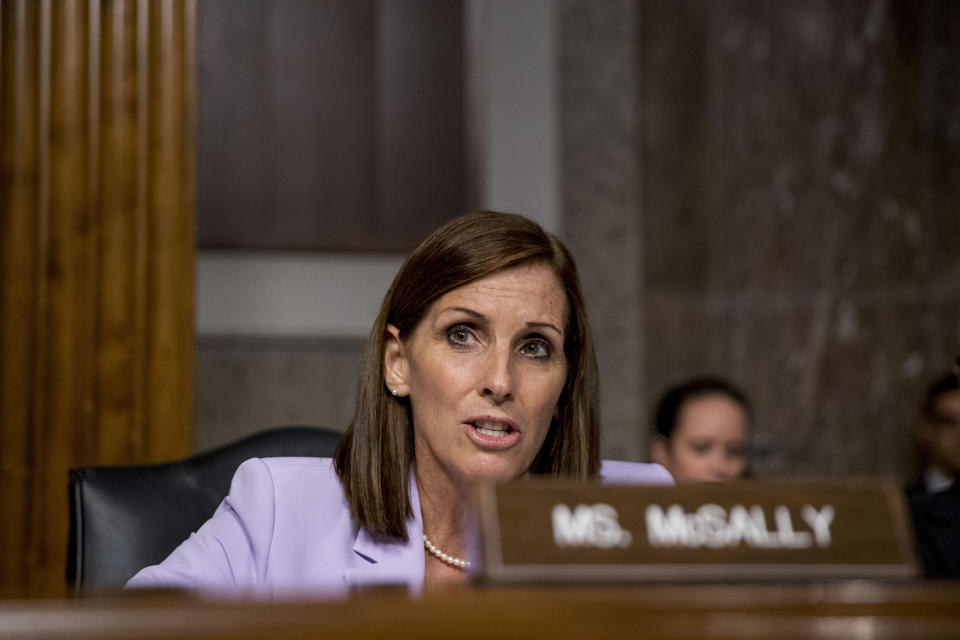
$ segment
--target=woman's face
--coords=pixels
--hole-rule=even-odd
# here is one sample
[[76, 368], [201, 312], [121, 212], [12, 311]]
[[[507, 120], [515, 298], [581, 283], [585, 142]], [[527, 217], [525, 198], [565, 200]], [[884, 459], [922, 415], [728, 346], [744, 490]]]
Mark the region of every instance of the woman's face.
[[960, 472], [960, 391], [950, 391], [941, 393], [935, 398], [934, 407], [934, 417], [928, 420], [926, 429], [931, 458], [931, 462], [947, 475], [954, 475]]
[[547, 434], [566, 380], [568, 366], [564, 351], [568, 299], [556, 275], [546, 263], [532, 263], [510, 268], [453, 290], [435, 301], [407, 340], [399, 341], [397, 329], [390, 324], [385, 356], [386, 382], [402, 396], [409, 396], [412, 412], [417, 473], [421, 483], [446, 479], [456, 484], [477, 479], [511, 480], [527, 473]]
[[661, 453], [654, 458], [669, 469], [677, 483], [722, 482], [740, 478], [745, 471], [746, 459], [747, 415], [740, 405], [724, 395], [715, 394], [690, 399], [683, 403], [678, 414], [677, 423], [669, 441], [660, 443]]

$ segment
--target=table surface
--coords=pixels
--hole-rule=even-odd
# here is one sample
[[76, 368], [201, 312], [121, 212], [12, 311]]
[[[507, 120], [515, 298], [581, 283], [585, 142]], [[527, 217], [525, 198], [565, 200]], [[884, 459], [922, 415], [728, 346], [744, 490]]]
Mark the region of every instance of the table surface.
[[518, 637], [562, 639], [641, 637], [659, 639], [702, 638], [847, 638], [960, 638], [960, 582], [927, 583], [835, 582], [799, 584], [734, 584], [506, 587], [456, 586], [414, 599], [399, 591], [383, 590], [363, 592], [341, 600], [281, 602], [211, 602], [168, 593], [126, 594], [69, 600], [0, 601], [0, 638], [153, 639], [268, 638], [272, 640], [324, 638], [475, 638]]

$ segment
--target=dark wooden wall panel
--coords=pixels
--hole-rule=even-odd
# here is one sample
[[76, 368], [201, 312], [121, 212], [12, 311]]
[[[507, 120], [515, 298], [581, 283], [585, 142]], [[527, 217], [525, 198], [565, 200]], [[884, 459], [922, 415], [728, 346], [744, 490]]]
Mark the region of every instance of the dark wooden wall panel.
[[191, 449], [194, 214], [194, 5], [192, 0], [1, 0], [0, 5], [0, 212], [1, 307], [0, 312], [0, 510], [7, 515], [0, 524], [0, 593], [7, 595], [54, 595], [63, 593], [67, 526], [67, 470], [83, 464], [144, 462], [185, 455]]
[[269, 233], [269, 226], [260, 222], [259, 213], [268, 210], [274, 178], [272, 107], [269, 92], [266, 25], [271, 5], [257, 0], [214, 0], [199, 5], [198, 27], [205, 35], [198, 39], [198, 126], [198, 210], [210, 211], [212, 215], [198, 216], [198, 232], [201, 242], [228, 244], [235, 241], [234, 234], [255, 235]]
[[388, 240], [395, 246], [413, 248], [430, 231], [447, 219], [463, 212], [466, 200], [464, 76], [463, 13], [462, 3], [430, 0], [407, 0], [403, 2], [381, 2], [378, 48], [378, 120], [380, 135], [378, 153], [376, 225], [373, 230], [377, 239]]
[[265, 237], [294, 240], [299, 246], [310, 243], [335, 247], [337, 242], [362, 243], [363, 230], [368, 227], [375, 203], [374, 191], [370, 184], [376, 154], [375, 101], [376, 92], [374, 50], [376, 43], [375, 3], [365, 0], [327, 0], [320, 2], [271, 3], [270, 40], [267, 101], [271, 104], [274, 128], [273, 155], [268, 157], [273, 166], [272, 197], [259, 213]]
[[209, 0], [200, 5], [199, 241], [202, 247], [223, 248], [362, 250], [407, 250], [438, 223], [464, 211], [466, 181], [462, 2], [445, 0], [326, 0], [319, 2], [304, 0]]
[[228, 2], [214, 0], [201, 4], [200, 77], [200, 204], [199, 231], [202, 245], [296, 247], [335, 243], [342, 237], [353, 244], [372, 213], [374, 193], [367, 182], [373, 174], [375, 150], [374, 109], [374, 59], [375, 28], [373, 2], [345, 0], [314, 2], [300, 0]]

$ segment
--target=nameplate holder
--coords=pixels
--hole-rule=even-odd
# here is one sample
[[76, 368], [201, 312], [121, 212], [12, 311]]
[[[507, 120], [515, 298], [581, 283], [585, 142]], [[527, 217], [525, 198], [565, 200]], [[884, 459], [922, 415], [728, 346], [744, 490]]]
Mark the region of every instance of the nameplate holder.
[[919, 575], [903, 496], [891, 481], [873, 479], [841, 482], [813, 481], [742, 482], [727, 484], [662, 487], [590, 485], [535, 481], [478, 487], [478, 579], [494, 582], [590, 581], [773, 581], [835, 579], [909, 579]]

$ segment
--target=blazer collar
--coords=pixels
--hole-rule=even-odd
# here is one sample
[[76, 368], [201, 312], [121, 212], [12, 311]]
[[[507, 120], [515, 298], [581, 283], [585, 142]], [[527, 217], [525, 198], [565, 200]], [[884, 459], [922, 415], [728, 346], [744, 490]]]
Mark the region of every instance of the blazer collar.
[[423, 528], [419, 499], [414, 473], [410, 472], [409, 493], [413, 515], [407, 522], [408, 541], [404, 542], [372, 535], [366, 529], [359, 527], [354, 543], [353, 550], [361, 564], [345, 571], [344, 580], [349, 587], [392, 584], [407, 585], [410, 590], [418, 595], [422, 591], [425, 560], [425, 554], [422, 540]]

